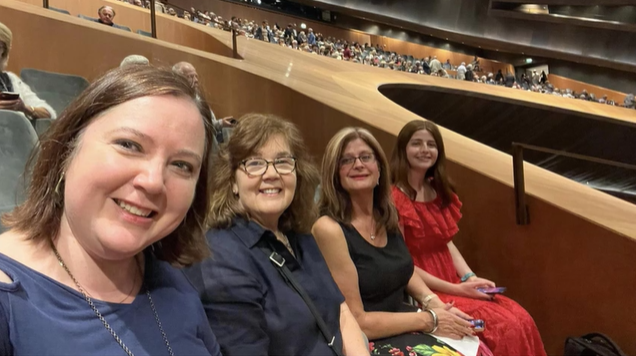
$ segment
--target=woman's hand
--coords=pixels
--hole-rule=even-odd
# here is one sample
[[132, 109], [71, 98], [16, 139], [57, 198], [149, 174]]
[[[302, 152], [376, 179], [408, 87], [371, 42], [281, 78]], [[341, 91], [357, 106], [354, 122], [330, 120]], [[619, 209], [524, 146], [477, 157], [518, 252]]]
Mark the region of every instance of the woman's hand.
[[489, 280], [475, 276], [468, 278], [467, 282], [475, 282], [480, 283], [482, 284], [478, 287], [496, 288], [496, 284], [493, 282]]
[[0, 100], [0, 110], [8, 110], [22, 112], [23, 112], [28, 118], [31, 113], [22, 100], [18, 98], [19, 99], [11, 100]]
[[460, 284], [456, 284], [454, 288], [455, 290], [454, 295], [461, 296], [476, 299], [489, 301], [493, 299], [493, 296], [478, 291], [476, 288], [485, 287], [485, 285], [481, 282], [470, 282], [468, 281]]
[[451, 310], [454, 309], [451, 305], [448, 305], [443, 308], [435, 308], [431, 310], [436, 313], [438, 320], [438, 328], [434, 334], [435, 335], [459, 340], [465, 336], [469, 336], [474, 334], [470, 323], [466, 320], [454, 314]]

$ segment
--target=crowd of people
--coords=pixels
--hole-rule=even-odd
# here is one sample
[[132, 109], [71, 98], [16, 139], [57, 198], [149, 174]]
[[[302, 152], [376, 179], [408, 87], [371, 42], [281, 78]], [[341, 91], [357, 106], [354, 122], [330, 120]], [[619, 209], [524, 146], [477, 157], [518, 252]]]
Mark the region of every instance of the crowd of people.
[[[72, 102], [40, 140], [28, 161], [26, 199], [1, 219], [8, 231], [0, 235], [0, 354], [89, 354], [292, 355], [400, 355], [429, 354], [462, 355], [451, 342], [459, 339], [476, 345], [476, 355], [546, 355], [532, 316], [511, 299], [478, 291], [496, 284], [475, 274], [451, 241], [458, 228], [461, 204], [446, 176], [444, 146], [436, 125], [419, 120], [406, 124], [398, 137], [390, 161], [370, 131], [353, 127], [344, 128], [330, 139], [320, 170], [312, 160], [298, 126], [269, 114], [250, 114], [237, 119], [216, 119], [203, 96], [194, 65], [182, 61], [167, 69], [155, 68], [144, 56], [132, 55], [92, 84]], [[12, 37], [8, 28], [0, 23], [2, 69], [6, 64]], [[228, 141], [215, 148], [215, 129], [234, 127]], [[29, 110], [56, 115], [43, 105]], [[423, 244], [436, 245], [435, 253], [421, 248]], [[476, 319], [484, 320], [486, 327], [474, 328]], [[403, 296], [411, 295], [415, 302], [407, 304]]]
[[[167, 14], [212, 27], [227, 30], [234, 30], [240, 35], [304, 52], [391, 70], [456, 79], [479, 83], [504, 86], [515, 89], [595, 102], [615, 106], [636, 109], [636, 101], [633, 94], [627, 94], [622, 103], [610, 99], [604, 94], [597, 95], [584, 90], [577, 92], [568, 88], [556, 88], [550, 82], [547, 73], [534, 71], [517, 77], [511, 72], [504, 73], [500, 70], [496, 73], [481, 71], [480, 60], [476, 55], [470, 63], [451, 63], [449, 59], [442, 63], [436, 56], [420, 58], [388, 51], [381, 44], [358, 43], [314, 33], [312, 28], [298, 28], [297, 24], [290, 23], [283, 27], [276, 23], [271, 25], [267, 20], [260, 22], [234, 17], [226, 19], [209, 11], [202, 11], [192, 8], [188, 11], [184, 9], [180, 15], [174, 10], [157, 1], [157, 10]], [[120, 0], [143, 7], [141, 0]], [[151, 5], [147, 1], [146, 8]], [[450, 75], [449, 71], [456, 71]]]

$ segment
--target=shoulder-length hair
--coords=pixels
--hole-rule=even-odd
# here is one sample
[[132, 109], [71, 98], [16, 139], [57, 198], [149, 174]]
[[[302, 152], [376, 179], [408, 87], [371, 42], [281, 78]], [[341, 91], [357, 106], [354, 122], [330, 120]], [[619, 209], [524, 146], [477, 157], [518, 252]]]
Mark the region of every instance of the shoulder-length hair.
[[4, 52], [0, 58], [0, 71], [4, 70], [7, 63], [12, 44], [12, 32], [7, 26], [0, 22], [0, 42], [4, 42], [5, 48]]
[[406, 154], [406, 148], [411, 138], [417, 131], [424, 130], [430, 132], [436, 143], [438, 154], [437, 160], [433, 166], [427, 170], [424, 178], [430, 180], [433, 187], [440, 196], [442, 202], [442, 206], [448, 206], [452, 201], [452, 196], [454, 189], [450, 181], [446, 172], [446, 160], [444, 143], [441, 134], [437, 125], [430, 121], [420, 120], [413, 120], [406, 124], [400, 132], [393, 150], [390, 163], [393, 184], [406, 193], [412, 201], [416, 199], [416, 191], [409, 185], [408, 178], [410, 167]]
[[134, 99], [143, 97], [168, 95], [181, 98], [189, 98], [198, 108], [204, 123], [206, 140], [204, 151], [204, 158], [195, 189], [195, 197], [182, 223], [172, 232], [152, 246], [157, 258], [179, 266], [189, 265], [205, 258], [209, 252], [204, 236], [205, 218], [209, 207], [208, 156], [213, 138], [210, 109], [207, 104], [199, 99], [196, 92], [183, 77], [175, 74], [170, 69], [159, 69], [149, 66], [134, 66], [112, 70], [93, 83], [76, 98], [40, 139], [39, 147], [33, 150], [28, 162], [26, 176], [30, 176], [31, 181], [27, 189], [27, 199], [11, 212], [3, 216], [2, 221], [8, 227], [25, 234], [28, 239], [35, 241], [53, 240], [59, 232], [64, 203], [64, 190], [60, 185], [62, 175], [73, 158], [84, 130], [98, 117], [111, 108]]
[[328, 142], [322, 163], [322, 172], [321, 193], [319, 203], [320, 214], [328, 216], [338, 222], [346, 224], [351, 224], [352, 206], [351, 199], [348, 193], [342, 186], [340, 179], [340, 161], [343, 152], [349, 143], [357, 139], [361, 139], [373, 150], [380, 173], [379, 184], [373, 189], [373, 212], [376, 223], [376, 231], [380, 231], [384, 228], [388, 232], [398, 231], [398, 215], [392, 201], [389, 165], [386, 156], [379, 143], [369, 131], [363, 128], [355, 127], [349, 127], [341, 130]]
[[315, 191], [319, 181], [319, 175], [317, 169], [312, 161], [299, 129], [292, 123], [274, 115], [253, 113], [245, 115], [239, 119], [227, 144], [221, 146], [218, 154], [214, 157], [213, 164], [214, 173], [212, 184], [211, 208], [209, 212], [209, 227], [213, 228], [222, 229], [230, 227], [234, 218], [239, 216], [250, 220], [249, 213], [240, 205], [238, 196], [232, 192], [232, 187], [236, 180], [236, 172], [242, 161], [253, 155], [272, 138], [278, 135], [282, 136], [290, 147], [291, 153], [296, 158], [296, 169], [297, 183], [294, 197], [290, 205], [283, 213], [279, 219], [278, 229], [285, 232], [308, 233], [316, 219], [317, 214], [314, 202]]

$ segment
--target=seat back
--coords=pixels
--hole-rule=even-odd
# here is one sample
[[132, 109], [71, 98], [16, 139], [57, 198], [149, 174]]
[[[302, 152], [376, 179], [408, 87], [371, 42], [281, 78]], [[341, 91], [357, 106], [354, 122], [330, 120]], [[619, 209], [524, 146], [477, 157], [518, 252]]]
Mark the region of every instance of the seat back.
[[42, 99], [52, 106], [59, 116], [73, 99], [79, 95], [89, 84], [85, 78], [78, 76], [49, 72], [29, 68], [21, 70], [20, 75], [23, 81], [28, 84], [35, 93]]
[[50, 5], [48, 9], [54, 11], [68, 15], [70, 15], [70, 12], [66, 10], [62, 9], [54, 8], [56, 7], [50, 7]]
[[0, 110], [0, 211], [8, 211], [24, 200], [25, 196], [24, 192], [25, 182], [23, 175], [26, 163], [32, 150], [36, 145], [38, 140], [37, 135], [33, 127], [27, 118], [21, 113], [13, 111]]
[[152, 33], [150, 32], [144, 31], [139, 29], [135, 32], [138, 34], [149, 37], [152, 37]]
[[48, 130], [48, 129], [51, 125], [53, 121], [52, 119], [38, 119], [34, 121], [34, 126], [36, 133], [39, 137]]
[[78, 16], [79, 18], [95, 22], [99, 19], [91, 17], [80, 14], [78, 14]]

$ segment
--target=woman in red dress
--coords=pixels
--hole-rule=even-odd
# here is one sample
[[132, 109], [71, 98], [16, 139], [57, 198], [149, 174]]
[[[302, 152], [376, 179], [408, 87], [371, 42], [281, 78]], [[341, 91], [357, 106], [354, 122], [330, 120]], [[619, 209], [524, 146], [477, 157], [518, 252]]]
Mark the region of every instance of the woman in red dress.
[[436, 125], [429, 121], [416, 120], [408, 123], [400, 132], [391, 159], [392, 180], [394, 185], [392, 190], [394, 201], [399, 213], [400, 225], [408, 248], [413, 258], [418, 273], [443, 302], [454, 302], [456, 307], [478, 319], [484, 320], [486, 328], [479, 336], [495, 355], [546, 355], [539, 332], [531, 316], [519, 304], [501, 294], [494, 297], [476, 290], [481, 287], [495, 287], [495, 283], [474, 274], [451, 239], [458, 231], [457, 223], [462, 216], [460, 210], [462, 204], [453, 190], [446, 175], [444, 146], [440, 132]]

